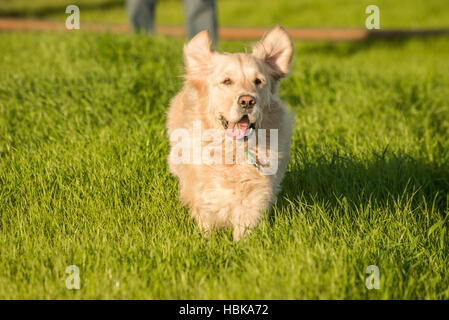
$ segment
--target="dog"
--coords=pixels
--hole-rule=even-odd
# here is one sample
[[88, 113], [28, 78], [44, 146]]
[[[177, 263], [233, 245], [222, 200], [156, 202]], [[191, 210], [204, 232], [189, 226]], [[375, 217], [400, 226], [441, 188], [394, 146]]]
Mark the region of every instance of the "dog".
[[[293, 124], [292, 116], [277, 96], [280, 80], [289, 74], [294, 50], [292, 41], [285, 29], [280, 26], [275, 26], [260, 41], [253, 45], [251, 53], [220, 53], [212, 50], [208, 31], [202, 31], [184, 45], [185, 82], [182, 89], [171, 101], [167, 114], [166, 126], [170, 144], [168, 162], [169, 170], [179, 181], [179, 194], [182, 204], [189, 208], [191, 217], [195, 219], [201, 231], [207, 236], [216, 228], [231, 228], [233, 232], [233, 241], [239, 241], [249, 232], [258, 225], [264, 213], [269, 210], [276, 199], [290, 156], [290, 146]], [[180, 142], [180, 137], [195, 135], [199, 128], [204, 132], [213, 132], [213, 144], [204, 133], [200, 139]], [[207, 152], [215, 161], [201, 161]], [[274, 162], [276, 168], [268, 173], [263, 171]], [[257, 137], [256, 145], [248, 146]], [[237, 161], [243, 157], [244, 161]]]

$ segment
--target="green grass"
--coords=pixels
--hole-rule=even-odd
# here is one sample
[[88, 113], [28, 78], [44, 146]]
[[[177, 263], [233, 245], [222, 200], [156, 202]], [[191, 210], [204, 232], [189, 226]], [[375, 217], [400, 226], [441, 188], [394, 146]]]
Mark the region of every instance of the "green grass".
[[[170, 99], [180, 87], [182, 70], [181, 41], [135, 35], [103, 35], [72, 33], [0, 33], [0, 235], [0, 298], [67, 298], [221, 299], [272, 298], [281, 299], [326, 298], [385, 299], [392, 298], [449, 299], [448, 233], [449, 183], [449, 42], [447, 38], [390, 42], [324, 44], [320, 43], [297, 44], [292, 75], [283, 82], [280, 95], [295, 115], [296, 123], [292, 146], [292, 159], [277, 204], [255, 232], [244, 242], [233, 244], [231, 232], [222, 231], [205, 240], [178, 201], [176, 180], [169, 174], [166, 163], [167, 145], [164, 129], [165, 112]], [[65, 268], [76, 264], [81, 270], [81, 290], [72, 291], [65, 288]], [[369, 264], [380, 267], [381, 289], [368, 291], [365, 286], [365, 269]], [[221, 49], [234, 51], [243, 49], [248, 44], [221, 42]]]
[[[432, 28], [449, 26], [449, 5], [447, 0], [378, 0], [374, 2], [370, 0], [275, 0], [217, 0], [218, 24], [225, 26], [264, 26], [278, 24], [290, 26], [320, 27], [324, 26], [335, 27], [355, 27], [364, 28], [366, 19], [365, 8], [371, 4], [376, 4], [380, 9], [381, 28], [414, 28], [427, 27]], [[127, 17], [123, 0], [16, 0], [0, 2], [0, 16], [15, 16], [45, 18], [60, 20], [66, 20], [65, 7], [70, 4], [78, 5], [81, 13], [81, 21], [127, 23]], [[183, 8], [181, 0], [159, 0], [156, 13], [157, 23], [164, 24], [183, 24]]]

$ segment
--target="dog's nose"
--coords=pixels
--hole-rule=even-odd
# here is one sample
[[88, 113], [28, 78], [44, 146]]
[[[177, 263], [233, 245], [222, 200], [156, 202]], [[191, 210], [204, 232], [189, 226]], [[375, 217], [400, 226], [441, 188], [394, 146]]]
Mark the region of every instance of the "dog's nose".
[[243, 95], [239, 97], [238, 102], [241, 107], [245, 109], [252, 109], [254, 106], [256, 102], [256, 98], [250, 95]]

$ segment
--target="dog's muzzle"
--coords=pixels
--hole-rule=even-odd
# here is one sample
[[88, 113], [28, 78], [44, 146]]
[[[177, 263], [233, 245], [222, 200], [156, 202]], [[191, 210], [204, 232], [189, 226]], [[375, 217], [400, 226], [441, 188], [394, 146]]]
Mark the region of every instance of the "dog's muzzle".
[[251, 136], [255, 130], [255, 123], [250, 123], [249, 116], [245, 115], [237, 122], [232, 122], [228, 121], [222, 116], [219, 117], [219, 120], [226, 131], [226, 135], [234, 139], [241, 139]]

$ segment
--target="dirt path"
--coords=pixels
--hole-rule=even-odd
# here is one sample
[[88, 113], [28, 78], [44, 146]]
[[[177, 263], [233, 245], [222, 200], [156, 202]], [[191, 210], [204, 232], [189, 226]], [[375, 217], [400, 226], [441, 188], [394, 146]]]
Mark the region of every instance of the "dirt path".
[[[449, 28], [433, 29], [411, 29], [381, 30], [373, 31], [364, 29], [346, 28], [303, 28], [287, 27], [287, 29], [293, 39], [298, 40], [310, 40], [314, 41], [318, 40], [335, 41], [351, 41], [369, 39], [385, 39], [399, 37], [409, 37], [437, 35], [449, 35]], [[30, 19], [20, 19], [0, 18], [0, 31], [68, 31], [65, 26], [65, 22], [59, 21], [40, 20]], [[245, 40], [258, 39], [270, 28], [250, 27], [219, 27], [219, 36], [222, 39], [239, 40]], [[80, 31], [110, 32], [125, 33], [130, 32], [128, 25], [122, 24], [111, 24], [89, 23], [81, 23], [81, 27]], [[156, 33], [168, 36], [183, 37], [185, 33], [183, 26], [156, 26]]]

